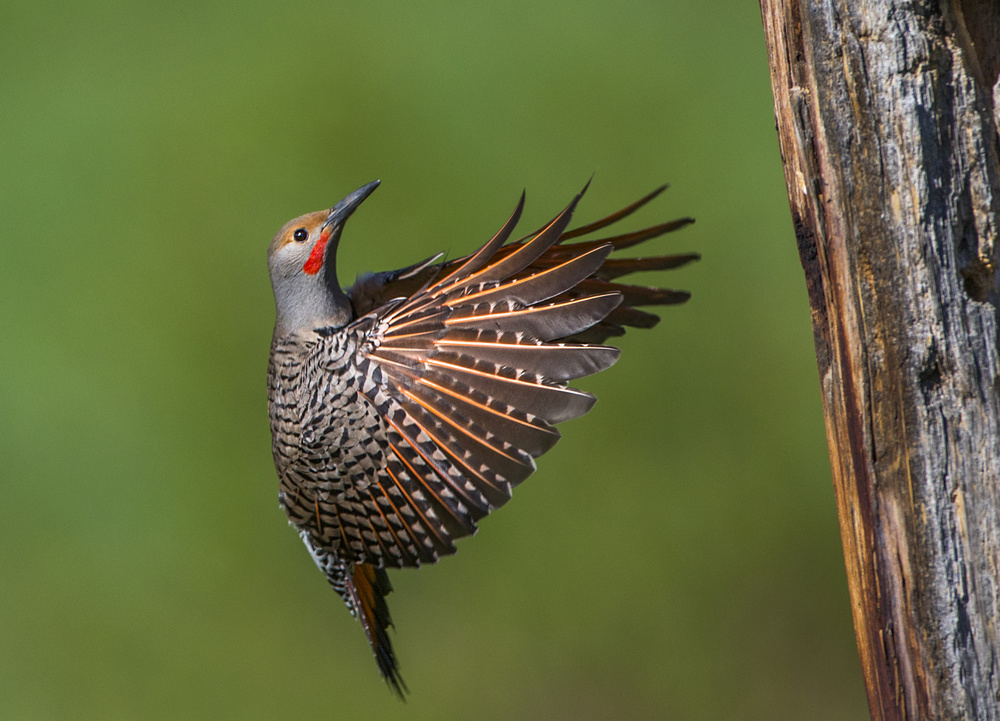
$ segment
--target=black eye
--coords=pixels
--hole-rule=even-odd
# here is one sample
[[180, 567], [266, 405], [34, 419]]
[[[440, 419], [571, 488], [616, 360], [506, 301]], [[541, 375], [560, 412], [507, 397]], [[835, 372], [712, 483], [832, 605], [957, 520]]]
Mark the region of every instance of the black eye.
[[308, 231], [304, 228], [299, 228], [294, 231], [293, 237], [295, 241], [302, 242], [308, 239], [309, 235]]

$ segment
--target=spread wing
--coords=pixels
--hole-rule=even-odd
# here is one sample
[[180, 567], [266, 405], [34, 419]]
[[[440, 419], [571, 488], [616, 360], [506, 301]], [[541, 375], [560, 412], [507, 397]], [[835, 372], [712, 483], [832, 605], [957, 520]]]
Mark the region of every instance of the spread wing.
[[534, 459], [547, 451], [560, 437], [555, 424], [586, 414], [596, 400], [593, 395], [569, 387], [566, 382], [606, 369], [619, 358], [617, 348], [575, 341], [621, 334], [623, 325], [651, 326], [657, 319], [631, 306], [684, 301], [687, 293], [617, 284], [612, 280], [627, 272], [678, 266], [693, 256], [608, 261], [609, 252], [671, 229], [663, 226], [606, 240], [557, 245], [561, 240], [598, 229], [634, 210], [633, 205], [612, 217], [569, 233], [565, 232], [580, 195], [557, 217], [533, 235], [505, 245], [520, 215], [524, 198], [502, 229], [474, 255], [450, 263], [422, 266], [408, 278], [395, 278], [389, 285], [420, 279], [422, 286], [357, 320], [353, 327], [364, 334], [357, 347], [355, 364], [363, 376], [357, 391], [379, 423], [371, 432], [378, 459], [369, 484], [357, 484], [336, 502], [340, 535], [356, 561], [393, 566], [417, 565], [454, 552], [454, 539], [473, 533], [478, 520], [509, 500], [513, 488], [535, 471]]
[[[660, 319], [649, 311], [638, 310], [639, 306], [665, 305], [685, 302], [690, 296], [688, 292], [619, 283], [617, 279], [634, 272], [669, 270], [680, 267], [700, 258], [699, 254], [685, 253], [635, 258], [609, 258], [589, 277], [576, 287], [568, 290], [562, 299], [611, 292], [620, 292], [624, 297], [622, 303], [590, 329], [565, 340], [588, 343], [601, 343], [611, 337], [624, 335], [626, 327], [650, 328]], [[613, 252], [630, 248], [651, 239], [679, 229], [694, 222], [692, 218], [685, 217], [635, 231], [594, 240], [567, 242], [602, 230], [637, 211], [662, 193], [668, 186], [664, 185], [626, 207], [600, 220], [562, 233], [558, 240], [522, 270], [519, 275], [536, 273], [562, 263], [586, 251], [609, 243]], [[346, 291], [353, 303], [356, 317], [364, 316], [396, 298], [406, 298], [449, 275], [469, 259], [465, 257], [442, 263], [436, 263], [439, 255], [401, 270], [365, 275]], [[538, 233], [534, 233], [496, 248], [493, 260], [499, 260], [518, 249]]]

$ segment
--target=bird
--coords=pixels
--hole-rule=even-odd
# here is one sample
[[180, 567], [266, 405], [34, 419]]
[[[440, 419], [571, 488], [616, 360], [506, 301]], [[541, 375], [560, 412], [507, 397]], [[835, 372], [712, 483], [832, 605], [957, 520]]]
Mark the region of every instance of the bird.
[[568, 230], [574, 212], [590, 181], [550, 223], [517, 240], [510, 239], [524, 209], [525, 193], [495, 236], [470, 255], [444, 261], [441, 254], [395, 271], [363, 274], [346, 290], [338, 282], [336, 255], [346, 221], [381, 182], [377, 180], [359, 188], [329, 209], [306, 214], [285, 223], [268, 246], [268, 265], [276, 309], [267, 380], [272, 451], [279, 482], [279, 504], [325, 578], [362, 625], [382, 678], [401, 699], [407, 692], [387, 630], [393, 625], [385, 597], [393, 590], [386, 570], [430, 563], [455, 552], [455, 540], [476, 533], [478, 521], [510, 500], [512, 489], [535, 471], [535, 461], [561, 438], [555, 425], [588, 413], [597, 398], [567, 383], [614, 365], [621, 351], [604, 342], [630, 328], [652, 328], [660, 318], [638, 306], [678, 304], [690, 298], [688, 292], [617, 282], [630, 272], [674, 269], [699, 258], [697, 253], [614, 259], [608, 255], [690, 224], [688, 217], [605, 238], [582, 240], [630, 215], [664, 191], [665, 185], [601, 220]]

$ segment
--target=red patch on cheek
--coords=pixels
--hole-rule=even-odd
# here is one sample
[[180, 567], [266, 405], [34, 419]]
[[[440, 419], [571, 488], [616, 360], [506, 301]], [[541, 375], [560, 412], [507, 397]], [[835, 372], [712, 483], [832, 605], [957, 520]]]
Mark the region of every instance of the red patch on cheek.
[[312, 275], [317, 273], [323, 265], [325, 250], [330, 237], [329, 233], [323, 232], [317, 241], [309, 257], [303, 267], [303, 272]]

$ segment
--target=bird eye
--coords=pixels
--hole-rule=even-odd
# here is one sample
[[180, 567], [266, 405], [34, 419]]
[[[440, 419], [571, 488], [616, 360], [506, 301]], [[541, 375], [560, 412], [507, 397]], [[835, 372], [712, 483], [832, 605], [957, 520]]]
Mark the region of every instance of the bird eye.
[[293, 237], [295, 241], [302, 242], [308, 239], [309, 235], [308, 231], [304, 228], [299, 228], [294, 231]]

